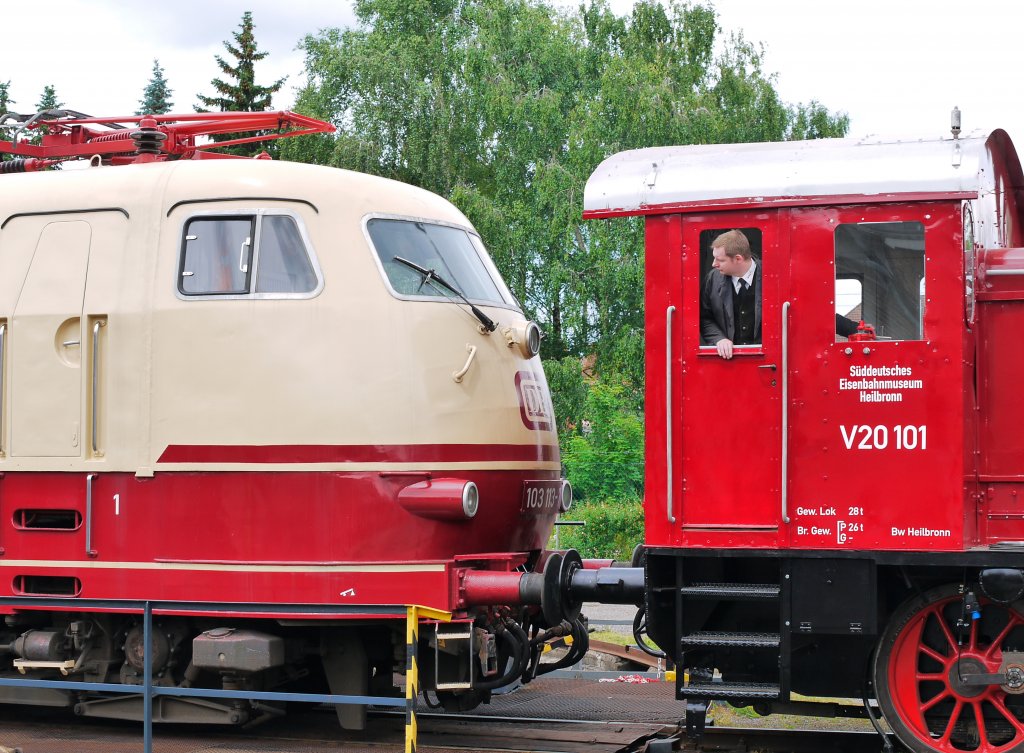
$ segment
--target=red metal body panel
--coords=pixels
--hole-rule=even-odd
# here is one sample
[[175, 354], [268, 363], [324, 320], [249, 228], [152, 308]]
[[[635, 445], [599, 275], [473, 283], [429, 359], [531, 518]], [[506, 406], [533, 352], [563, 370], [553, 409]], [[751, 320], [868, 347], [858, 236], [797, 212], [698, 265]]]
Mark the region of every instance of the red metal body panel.
[[1024, 319], [1024, 248], [990, 249], [981, 255], [977, 308], [979, 401], [978, 408], [979, 488], [977, 499], [980, 538], [983, 543], [1024, 540], [1024, 434], [1024, 402], [1020, 398], [1020, 374], [1024, 372], [1024, 349], [1020, 348], [1022, 323]]
[[[792, 289], [790, 409], [792, 466], [790, 491], [792, 522], [787, 528], [790, 545], [798, 548], [906, 550], [958, 550], [969, 544], [963, 537], [963, 447], [967, 437], [963, 407], [962, 268], [959, 203], [927, 203], [792, 211]], [[835, 227], [843, 223], [897, 222], [922, 222], [925, 235], [925, 274], [924, 339], [854, 343], [834, 342], [832, 259]], [[876, 394], [876, 389], [839, 389], [842, 379], [866, 384], [878, 381], [870, 376], [860, 377], [858, 369], [888, 369], [909, 387], [890, 392], [899, 402], [864, 402], [860, 398]], [[910, 435], [918, 437], [912, 450], [901, 439]]]
[[[555, 511], [528, 516], [522, 512], [521, 492], [524, 480], [557, 480], [558, 473], [529, 471], [464, 471], [459, 476], [478, 484], [481, 508], [472, 520], [442, 521], [416, 515], [396, 503], [400, 489], [428, 478], [428, 473], [307, 472], [159, 472], [152, 478], [138, 478], [131, 474], [101, 474], [93, 479], [91, 509], [87, 509], [87, 477], [78, 473], [9, 473], [0, 480], [0, 595], [22, 594], [19, 578], [79, 578], [81, 598], [261, 602], [265, 603], [418, 604], [448, 610], [458, 608], [453, 559], [460, 554], [460, 567], [468, 567], [475, 552], [485, 570], [496, 552], [525, 552], [544, 548]], [[60, 530], [18, 526], [19, 510], [71, 510], [74, 528]], [[508, 554], [498, 557], [495, 564], [503, 570]], [[88, 537], [93, 555], [86, 554]]]
[[[757, 212], [650, 216], [647, 221], [647, 405], [664, 407], [669, 397], [671, 414], [654, 408], [648, 412], [647, 463], [647, 544], [659, 546], [909, 550], [958, 550], [974, 544], [974, 512], [964, 492], [973, 475], [962, 448], [973, 443], [973, 413], [966, 412], [963, 321], [963, 271], [959, 201], [898, 203], [869, 206], [786, 208]], [[926, 238], [924, 339], [837, 343], [834, 328], [835, 228], [842, 223], [921, 222]], [[750, 226], [761, 230], [763, 254], [762, 344], [726, 361], [699, 344], [700, 232]], [[888, 396], [895, 402], [872, 402], [876, 374], [894, 373], [905, 386]], [[666, 420], [671, 420], [671, 483], [669, 477]], [[669, 306], [675, 306], [670, 342], [665, 337]], [[788, 370], [782, 364], [783, 329], [788, 347]], [[666, 371], [666, 348], [671, 346], [671, 370]], [[788, 380], [789, 399], [783, 403], [783, 380]], [[788, 319], [783, 325], [783, 305], [788, 303]]]

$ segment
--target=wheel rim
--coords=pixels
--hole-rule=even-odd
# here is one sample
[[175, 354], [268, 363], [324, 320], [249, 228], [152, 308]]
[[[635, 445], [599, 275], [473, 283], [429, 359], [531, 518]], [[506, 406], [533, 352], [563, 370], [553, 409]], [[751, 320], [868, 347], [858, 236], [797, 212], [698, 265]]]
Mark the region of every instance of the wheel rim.
[[893, 641], [886, 668], [887, 694], [901, 725], [927, 748], [948, 753], [967, 751], [978, 753], [1004, 753], [1024, 746], [1024, 694], [1010, 693], [1000, 685], [969, 685], [961, 679], [971, 673], [998, 673], [1004, 670], [1004, 655], [1024, 652], [1024, 618], [1014, 610], [991, 603], [983, 603], [979, 619], [968, 619], [970, 627], [958, 628], [963, 603], [961, 597], [947, 595], [927, 602], [908, 619]]

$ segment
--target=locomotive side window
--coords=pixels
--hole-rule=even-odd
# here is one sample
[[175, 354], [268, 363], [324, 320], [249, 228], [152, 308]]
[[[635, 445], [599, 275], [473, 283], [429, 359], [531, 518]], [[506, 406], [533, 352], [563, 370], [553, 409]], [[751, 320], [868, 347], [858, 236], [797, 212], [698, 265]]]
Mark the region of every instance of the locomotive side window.
[[504, 306], [515, 306], [514, 300], [493, 268], [478, 251], [473, 237], [462, 228], [411, 220], [372, 218], [366, 222], [366, 229], [382, 268], [393, 291], [401, 297], [424, 298], [457, 298], [457, 294], [443, 284], [448, 282], [469, 300]]
[[256, 292], [299, 293], [307, 293], [313, 291], [317, 284], [316, 276], [306, 251], [296, 223], [292, 217], [283, 215], [268, 215], [263, 218], [260, 240]]
[[761, 343], [762, 251], [763, 244], [761, 230], [757, 228], [721, 228], [702, 230], [699, 236], [701, 270], [700, 330], [702, 347], [717, 348], [719, 341], [727, 340], [740, 349], [757, 349]]
[[239, 294], [248, 292], [253, 238], [255, 233], [254, 218], [193, 219], [186, 225], [180, 285], [181, 292], [190, 295], [215, 294]]
[[221, 215], [192, 218], [185, 223], [177, 289], [183, 296], [270, 297], [308, 296], [317, 292], [320, 280], [305, 237], [296, 219], [291, 215], [259, 211], [245, 215]]
[[878, 339], [904, 340], [923, 340], [924, 276], [925, 241], [923, 224], [919, 222], [877, 222], [839, 225], [835, 234], [836, 314], [856, 322], [862, 320], [874, 326]]

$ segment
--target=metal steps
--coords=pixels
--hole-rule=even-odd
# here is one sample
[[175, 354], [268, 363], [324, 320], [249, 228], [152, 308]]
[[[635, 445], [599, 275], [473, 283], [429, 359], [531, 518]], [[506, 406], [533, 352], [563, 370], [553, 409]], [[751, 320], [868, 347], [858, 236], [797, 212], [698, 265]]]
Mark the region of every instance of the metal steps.
[[[730, 617], [717, 623], [712, 620], [693, 623], [691, 629], [701, 627], [709, 628], [679, 635], [679, 649], [689, 682], [677, 686], [677, 696], [697, 703], [714, 699], [723, 699], [736, 701], [783, 700], [788, 696], [788, 683], [783, 654], [788, 650], [788, 637], [782, 634], [784, 622], [783, 613], [787, 608], [780, 583], [722, 582], [698, 581], [679, 583], [677, 592], [683, 614], [687, 613], [688, 607], [710, 615], [720, 606], [727, 607]], [[738, 628], [745, 624], [761, 631], [757, 632], [721, 628]], [[741, 675], [731, 681], [729, 674], [739, 671]], [[745, 667], [760, 667], [753, 675]], [[773, 628], [776, 623], [780, 632], [766, 632]], [[734, 607], [728, 605], [744, 601]]]

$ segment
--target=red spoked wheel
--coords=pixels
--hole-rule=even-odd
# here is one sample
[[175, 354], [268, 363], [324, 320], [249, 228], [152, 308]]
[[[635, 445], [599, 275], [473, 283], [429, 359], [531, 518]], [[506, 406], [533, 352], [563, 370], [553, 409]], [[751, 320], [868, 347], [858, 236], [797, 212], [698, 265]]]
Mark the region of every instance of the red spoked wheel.
[[[1024, 752], [1024, 617], [1017, 605], [1009, 607], [982, 600], [979, 619], [963, 614], [963, 599], [955, 585], [936, 588], [904, 603], [893, 616], [880, 639], [874, 667], [875, 690], [882, 713], [903, 745], [919, 753], [971, 751], [977, 753]], [[1012, 680], [1002, 685], [976, 684], [964, 679], [972, 675], [1008, 674]], [[961, 618], [968, 624], [958, 628]]]

